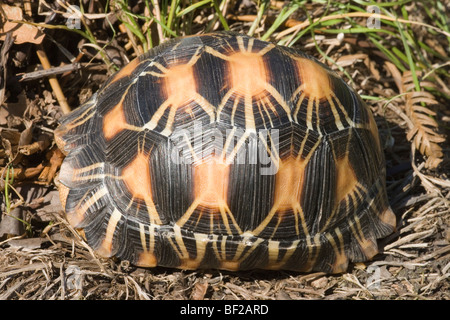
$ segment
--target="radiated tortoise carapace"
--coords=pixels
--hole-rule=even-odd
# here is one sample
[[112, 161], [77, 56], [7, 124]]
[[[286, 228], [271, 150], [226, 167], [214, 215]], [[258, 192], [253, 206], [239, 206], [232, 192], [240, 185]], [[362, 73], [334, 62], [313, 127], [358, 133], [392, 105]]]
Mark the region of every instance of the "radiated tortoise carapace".
[[377, 240], [394, 231], [396, 220], [389, 206], [385, 186], [385, 162], [376, 124], [369, 108], [345, 82], [323, 65], [299, 51], [233, 33], [213, 33], [172, 40], [137, 58], [111, 77], [91, 99], [64, 118], [55, 132], [56, 141], [66, 156], [60, 171], [60, 194], [68, 222], [83, 233], [89, 244], [102, 256], [114, 256], [144, 267], [164, 266], [185, 269], [212, 268], [231, 270], [262, 269], [278, 269], [335, 273], [345, 271], [350, 261], [365, 261], [378, 253]]

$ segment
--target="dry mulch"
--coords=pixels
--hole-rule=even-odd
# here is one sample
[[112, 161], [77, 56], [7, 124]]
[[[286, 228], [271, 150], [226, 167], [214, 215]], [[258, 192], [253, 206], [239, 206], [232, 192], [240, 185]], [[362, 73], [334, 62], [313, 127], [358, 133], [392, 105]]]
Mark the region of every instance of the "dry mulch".
[[[0, 220], [0, 299], [137, 299], [250, 300], [333, 299], [446, 299], [450, 299], [450, 232], [449, 141], [442, 143], [445, 158], [436, 171], [425, 169], [425, 160], [411, 150], [410, 142], [406, 140], [407, 124], [401, 114], [402, 99], [396, 99], [384, 110], [384, 102], [371, 102], [385, 147], [388, 176], [387, 183], [390, 202], [398, 219], [398, 231], [380, 242], [381, 253], [370, 262], [351, 265], [347, 273], [334, 275], [320, 273], [304, 274], [280, 271], [227, 272], [214, 270], [188, 271], [161, 268], [149, 269], [137, 268], [122, 261], [98, 258], [65, 220], [57, 193], [57, 173], [62, 157], [55, 147], [52, 132], [62, 114], [61, 106], [47, 78], [38, 73], [35, 78], [20, 81], [17, 75], [35, 72], [43, 62], [35, 55], [38, 50], [43, 51], [53, 66], [57, 66], [65, 59], [56, 43], [76, 56], [80, 47], [84, 53], [79, 69], [63, 72], [57, 78], [69, 105], [73, 108], [87, 99], [108, 78], [108, 70], [76, 36], [67, 37], [67, 33], [57, 30], [51, 33], [55, 43], [46, 40], [45, 46], [29, 43], [15, 44], [2, 41], [1, 67], [7, 80], [1, 91], [2, 106], [0, 110], [0, 166], [2, 170], [2, 214]], [[397, 91], [393, 77], [373, 53], [357, 45], [356, 38], [347, 34], [344, 42], [331, 35], [317, 37], [318, 45], [344, 67], [354, 80], [353, 86], [362, 94], [389, 97], [395, 96]], [[449, 101], [441, 99], [436, 107], [436, 118], [447, 137], [450, 119]], [[297, 46], [319, 58], [311, 39], [306, 38]], [[14, 181], [5, 188], [6, 166], [14, 166]], [[5, 192], [13, 196], [10, 204], [6, 203]]]

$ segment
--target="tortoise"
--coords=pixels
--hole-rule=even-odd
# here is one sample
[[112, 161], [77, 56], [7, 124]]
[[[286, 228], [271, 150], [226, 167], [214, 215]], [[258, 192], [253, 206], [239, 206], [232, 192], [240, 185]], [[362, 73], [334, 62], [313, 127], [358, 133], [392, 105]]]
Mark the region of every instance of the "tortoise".
[[389, 205], [385, 185], [385, 161], [377, 127], [371, 112], [355, 91], [325, 65], [298, 50], [277, 45], [237, 33], [218, 32], [172, 39], [135, 59], [115, 74], [83, 105], [64, 117], [55, 132], [55, 140], [66, 156], [59, 173], [61, 201], [68, 221], [83, 234], [89, 245], [104, 257], [115, 257], [143, 267], [163, 266], [184, 269], [221, 269], [226, 270], [275, 269], [337, 273], [347, 270], [349, 262], [366, 261], [378, 253], [377, 241], [395, 230], [396, 218]]

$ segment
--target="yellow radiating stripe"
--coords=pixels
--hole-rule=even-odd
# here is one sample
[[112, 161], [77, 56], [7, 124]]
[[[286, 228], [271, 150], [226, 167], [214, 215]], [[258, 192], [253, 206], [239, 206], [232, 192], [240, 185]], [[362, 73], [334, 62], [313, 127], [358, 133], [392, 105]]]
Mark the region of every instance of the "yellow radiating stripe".
[[[321, 247], [320, 242], [320, 234], [318, 233], [312, 238], [314, 242], [314, 246], [311, 242], [311, 237], [307, 237], [308, 252], [309, 252], [307, 264], [307, 265], [309, 269], [304, 271], [308, 271], [312, 269], [316, 262], [317, 258], [318, 258]], [[314, 250], [315, 252], [314, 256], [313, 254]]]
[[[304, 89], [304, 84], [300, 84], [292, 94], [291, 97], [292, 102], [298, 94], [302, 93], [301, 95], [305, 96]], [[298, 107], [298, 104], [297, 105]]]
[[196, 92], [194, 99], [210, 117], [210, 121], [211, 123], [215, 121], [215, 106], [214, 106], [207, 101], [204, 97], [197, 93]]
[[219, 208], [222, 218], [223, 219], [226, 226], [227, 230], [230, 235], [232, 235], [232, 233], [229, 223], [228, 215], [229, 216], [234, 227], [238, 232], [240, 234], [242, 234], [242, 231], [236, 221], [233, 215], [226, 202], [222, 202], [221, 204], [220, 202]]
[[266, 46], [258, 52], [256, 53], [261, 56], [263, 56], [264, 55], [271, 50], [276, 47], [274, 44], [269, 44]]
[[360, 227], [359, 219], [357, 215], [355, 213], [352, 220], [351, 218], [349, 222], [348, 221], [351, 230], [355, 237], [359, 243], [362, 243], [363, 239], [363, 233]]
[[291, 112], [290, 108], [289, 107], [282, 96], [280, 94], [278, 90], [277, 90], [272, 86], [268, 83], [266, 82], [264, 87], [272, 96], [279, 104], [281, 106], [288, 116], [289, 121], [292, 121]]
[[153, 115], [150, 121], [143, 126], [143, 129], [147, 129], [152, 130], [157, 127], [158, 124], [165, 112], [167, 108], [169, 108], [172, 104], [172, 103], [169, 98], [161, 104]]
[[[307, 106], [307, 110], [306, 121], [307, 127], [309, 130], [313, 130], [312, 121], [313, 104], [314, 100], [310, 97], [309, 97]], [[319, 131], [318, 132], [319, 134], [323, 134]]]
[[239, 151], [242, 146], [245, 142], [248, 137], [249, 137], [250, 134], [251, 133], [246, 130], [242, 136], [236, 144], [232, 151], [226, 158], [226, 164], [230, 164], [233, 163], [234, 159], [234, 158]]
[[208, 53], [214, 56], [223, 60], [225, 60], [230, 61], [229, 56], [228, 56], [217, 51], [211, 47], [207, 46], [206, 46], [204, 50]]
[[108, 223], [106, 230], [104, 239], [100, 247], [97, 251], [100, 255], [107, 257], [111, 256], [113, 243], [113, 239], [116, 229], [117, 225], [120, 220], [122, 216], [121, 212], [116, 208], [115, 208], [110, 217]]
[[212, 237], [211, 241], [213, 250], [216, 257], [218, 261], [222, 261], [226, 260], [226, 236], [222, 237], [221, 241], [220, 242], [220, 253], [218, 247], [219, 237], [216, 235], [212, 235]]
[[200, 265], [206, 253], [206, 247], [209, 242], [209, 237], [207, 234], [195, 233], [194, 234], [194, 235], [196, 243], [196, 256], [195, 261]]
[[140, 252], [136, 263], [138, 266], [149, 267], [154, 267], [158, 265], [158, 259], [154, 254], [155, 240], [154, 240], [156, 232], [156, 227], [153, 225], [148, 226], [148, 231], [150, 239], [149, 240], [149, 248], [147, 248], [147, 242], [145, 229], [146, 225], [139, 223], [139, 229], [140, 237], [142, 248], [142, 252]]
[[265, 96], [264, 98], [256, 100], [256, 105], [257, 103], [258, 110], [261, 115], [261, 119], [263, 120], [264, 126], [266, 129], [267, 127], [266, 121], [264, 115], [265, 113], [267, 117], [268, 117], [270, 122], [270, 126], [273, 127], [273, 124], [272, 119], [265, 104], [266, 104], [266, 100], [268, 100]]
[[[267, 226], [273, 218], [276, 213], [278, 209], [278, 207], [277, 206], [273, 206], [272, 208], [265, 218], [256, 229], [252, 230], [251, 233], [256, 236], [260, 234], [261, 232], [267, 228]], [[275, 229], [274, 232], [276, 231]]]
[[198, 206], [200, 204], [200, 200], [197, 198], [196, 198], [189, 207], [183, 215], [183, 216], [178, 219], [175, 224], [175, 225], [179, 227], [183, 227], [185, 223], [189, 220], [194, 211]]
[[[264, 240], [259, 238], [254, 242], [250, 242], [250, 240], [253, 236], [247, 232], [242, 235], [242, 240], [237, 243], [237, 247], [234, 253], [234, 256], [230, 259], [226, 259], [226, 245], [229, 240], [227, 236], [222, 237], [220, 244], [220, 250], [219, 252], [218, 236], [214, 235], [211, 241], [213, 249], [217, 259], [221, 264], [220, 268], [228, 270], [238, 270], [240, 263], [246, 259]], [[243, 254], [244, 250], [248, 248], [249, 249], [244, 256]]]
[[148, 252], [147, 247], [146, 237], [145, 230], [145, 226], [141, 223], [139, 223], [139, 229], [141, 244], [144, 252]]
[[[239, 102], [241, 97], [239, 96], [235, 96], [231, 114], [230, 116], [231, 118], [231, 124], [234, 128], [235, 124], [234, 122], [235, 120], [235, 114], [238, 108]], [[235, 92], [234, 89], [231, 89], [229, 90]]]
[[189, 255], [183, 241], [181, 233], [181, 228], [176, 223], [173, 228], [174, 232], [174, 238], [178, 245], [174, 244], [170, 238], [170, 241], [174, 249], [177, 253], [180, 258], [181, 259], [185, 259], [189, 257]]
[[[103, 187], [99, 189], [81, 205], [80, 204], [75, 208], [74, 213], [75, 214], [68, 214], [67, 218], [72, 225], [76, 227], [84, 218], [84, 216], [89, 208], [93, 205], [101, 198], [107, 194], [108, 192], [107, 188], [104, 185]], [[88, 191], [80, 202], [86, 199], [86, 196], [90, 194], [90, 191]]]
[[[86, 111], [84, 112], [75, 119], [66, 125], [65, 131], [71, 130], [71, 129], [81, 125], [83, 124], [91, 118], [95, 113], [92, 109], [93, 109], [97, 106], [94, 104], [93, 105], [86, 109]], [[90, 111], [91, 113], [91, 114], [85, 118], [83, 119]], [[74, 122], [77, 121], [79, 122]]]
[[306, 95], [304, 94], [306, 93], [302, 93], [299, 98], [297, 102], [296, 107], [294, 114], [294, 118], [297, 122], [298, 124], [298, 113], [300, 110], [300, 108]]
[[73, 170], [77, 173], [75, 174], [80, 174], [86, 172], [96, 170], [94, 169], [104, 168], [104, 162], [99, 162], [88, 166], [77, 169], [75, 169]]
[[[250, 247], [249, 247], [247, 243], [250, 243], [250, 238], [254, 237], [253, 236], [253, 235], [249, 233], [244, 233], [243, 235], [242, 233], [243, 239], [239, 243], [232, 261], [237, 261], [241, 262], [245, 260], [264, 240], [261, 238], [257, 238], [255, 242], [252, 243]], [[243, 253], [246, 248], [249, 248], [245, 254], [244, 256]]]
[[304, 213], [299, 202], [294, 207], [293, 213], [294, 213], [296, 224], [296, 232], [299, 237], [300, 235], [300, 234], [298, 222], [298, 217], [300, 217], [300, 221], [302, 226], [303, 231], [306, 237], [309, 237], [309, 230], [308, 230], [305, 218]]
[[247, 50], [244, 51], [251, 53], [249, 52], [252, 52], [252, 48], [254, 43], [254, 38], [250, 38], [248, 44]]
[[374, 256], [378, 251], [377, 244], [366, 238], [362, 230], [359, 217], [355, 214], [354, 217], [354, 224], [351, 220], [349, 223], [351, 230], [358, 242], [367, 258], [370, 258]]
[[96, 163], [86, 167], [84, 167], [77, 169], [73, 169], [72, 180], [73, 181], [83, 181], [96, 179], [100, 180], [104, 178], [106, 176], [103, 174], [93, 174], [85, 176], [82, 176], [82, 174], [87, 172], [94, 171], [97, 169], [102, 169], [104, 168], [104, 164], [105, 163], [101, 162], [100, 163]]
[[148, 226], [148, 232], [150, 236], [149, 242], [150, 248], [148, 249], [151, 253], [155, 252], [155, 244], [156, 226], [152, 224]]
[[223, 148], [222, 150], [222, 154], [220, 155], [220, 159], [226, 159], [225, 163], [226, 162], [227, 164], [233, 162], [233, 160], [229, 161], [228, 157], [227, 152], [230, 146], [231, 142], [235, 141], [233, 140], [235, 133], [237, 129], [233, 126], [230, 133], [227, 137]]
[[196, 243], [197, 251], [197, 255], [195, 259], [190, 258], [189, 254], [183, 240], [181, 233], [181, 229], [176, 223], [173, 228], [175, 241], [177, 242], [178, 246], [173, 243], [171, 239], [169, 240], [173, 248], [176, 252], [180, 259], [181, 263], [179, 267], [183, 269], [197, 269], [200, 265], [206, 252], [206, 247], [209, 241], [208, 235], [204, 234], [194, 233]]
[[[304, 147], [308, 138], [310, 129], [309, 131], [308, 128], [305, 132], [305, 135], [303, 139], [296, 159], [299, 160], [300, 160], [302, 156], [304, 151]], [[311, 155], [315, 149], [313, 151], [312, 149], [308, 155], [307, 154], [308, 160], [311, 156]], [[321, 140], [320, 138], [319, 141]]]
[[[269, 148], [267, 141], [260, 135], [259, 137], [261, 142], [263, 143], [264, 147], [268, 153], [270, 158], [274, 164], [276, 166], [277, 170], [275, 173], [278, 171], [279, 167], [280, 159], [277, 148]], [[276, 143], [272, 140], [272, 138], [270, 132], [268, 132], [269, 139], [271, 140], [272, 146]]]
[[320, 133], [322, 133], [321, 126], [321, 119], [319, 115], [320, 113], [320, 99], [316, 98], [314, 100], [314, 105], [316, 109], [315, 111], [316, 115], [316, 131]]
[[344, 128], [344, 127], [340, 118], [340, 116], [337, 110], [332, 98], [328, 95], [326, 97], [330, 105], [333, 115], [334, 116], [336, 125], [339, 130], [343, 130]]
[[[353, 127], [360, 127], [362, 126], [358, 125], [349, 117], [347, 112], [345, 108], [341, 103], [337, 96], [336, 96], [334, 92], [330, 92], [331, 96], [335, 98], [337, 102], [339, 108], [344, 115], [346, 121]], [[333, 104], [334, 106], [334, 103]]]
[[244, 40], [243, 42], [243, 37], [238, 36], [237, 38], [237, 42], [239, 47], [239, 50], [242, 52], [246, 52], [247, 50], [245, 49]]
[[252, 132], [256, 133], [256, 127], [254, 115], [253, 106], [253, 100], [251, 95], [249, 94], [245, 94], [244, 98], [245, 118], [245, 123], [246, 131]]
[[344, 269], [348, 264], [348, 259], [346, 255], [345, 256], [344, 246], [344, 242], [342, 234], [339, 228], [335, 228], [335, 232], [339, 241], [339, 248], [333, 236], [329, 233], [324, 234], [329, 241], [332, 246], [335, 253], [336, 258], [333, 267], [333, 272], [338, 272], [345, 271], [341, 269]]
[[222, 237], [221, 246], [221, 251], [222, 255], [221, 256], [222, 260], [226, 261], [226, 251], [227, 237], [225, 236], [226, 237]]
[[278, 241], [268, 241], [268, 261], [269, 259], [268, 265], [271, 266], [275, 265], [277, 260], [278, 260], [279, 250], [279, 246], [280, 242]]
[[[218, 122], [220, 120], [220, 116], [225, 105], [228, 101], [234, 92], [234, 91], [235, 90], [231, 89], [224, 95], [220, 104], [217, 109], [217, 118]], [[233, 122], [233, 119], [232, 120]]]
[[[278, 259], [279, 251], [279, 241], [268, 240], [269, 260], [269, 262], [267, 268], [268, 269], [274, 269], [272, 270], [280, 269], [285, 265], [292, 255], [297, 249], [299, 245], [300, 241], [301, 240], [296, 240], [292, 242], [292, 243], [289, 247], [285, 248], [282, 248], [287, 251], [285, 253], [280, 261], [276, 262], [277, 257]], [[274, 251], [271, 254], [272, 243], [277, 243], [276, 246], [276, 255]], [[271, 256], [276, 258], [271, 261], [270, 258]]]

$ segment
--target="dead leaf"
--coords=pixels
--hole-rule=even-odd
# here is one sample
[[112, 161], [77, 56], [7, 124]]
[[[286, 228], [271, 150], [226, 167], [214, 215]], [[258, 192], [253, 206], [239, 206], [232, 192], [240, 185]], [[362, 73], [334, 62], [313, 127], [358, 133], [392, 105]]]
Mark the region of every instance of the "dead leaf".
[[336, 62], [339, 66], [344, 67], [355, 64], [356, 62], [365, 60], [368, 57], [367, 54], [364, 54], [360, 53], [362, 54], [357, 54], [347, 55], [341, 56]]
[[37, 238], [27, 238], [23, 239], [16, 239], [8, 241], [9, 246], [12, 247], [19, 249], [27, 249], [32, 250], [41, 248], [41, 247], [43, 243], [48, 241], [47, 239]]
[[[433, 117], [436, 113], [427, 107], [425, 104], [434, 105], [438, 103], [432, 94], [424, 90], [416, 91], [411, 72], [408, 71], [403, 74], [402, 80], [401, 92], [405, 93], [404, 97], [406, 113], [412, 122], [413, 126], [409, 128], [407, 135], [407, 139], [412, 142], [415, 148], [422, 154], [427, 156], [426, 167], [433, 169], [437, 167], [443, 160], [443, 154], [442, 147], [438, 144], [445, 141], [445, 137], [439, 132], [439, 126], [437, 122]], [[431, 83], [427, 85], [435, 86]], [[422, 75], [418, 72], [418, 76]]]
[[394, 80], [396, 85], [400, 92], [403, 90], [402, 87], [402, 76], [400, 72], [396, 66], [392, 63], [388, 61], [385, 61], [384, 63], [385, 67], [391, 74]]
[[2, 10], [6, 17], [7, 21], [3, 25], [0, 35], [0, 40], [5, 40], [7, 32], [11, 32], [14, 38], [14, 43], [17, 44], [30, 43], [39, 44], [43, 42], [44, 34], [35, 26], [23, 23], [17, 23], [11, 21], [24, 21], [23, 18], [22, 8], [15, 6], [10, 6], [2, 3]]
[[63, 153], [55, 146], [48, 152], [46, 156], [49, 161], [49, 162], [41, 173], [38, 179], [40, 181], [42, 181], [48, 184], [53, 180], [56, 174], [57, 170], [61, 167], [62, 161], [63, 161], [65, 157]]
[[24, 130], [21, 132], [19, 141], [18, 145], [19, 147], [27, 145], [31, 143], [32, 139], [33, 124], [32, 121], [29, 121], [24, 119], [25, 130]]
[[375, 62], [368, 57], [364, 60], [365, 65], [370, 69], [371, 73], [376, 80], [379, 81], [381, 77], [380, 78], [380, 74], [376, 66]]
[[0, 78], [2, 81], [3, 85], [0, 89], [0, 106], [1, 104], [2, 106], [6, 99], [5, 97], [6, 93], [6, 86], [8, 71], [8, 63], [7, 63], [9, 55], [9, 52], [14, 40], [11, 33], [7, 33], [5, 37], [5, 41], [3, 43], [1, 47], [0, 54], [0, 70], [4, 70], [2, 74], [0, 74]]
[[192, 300], [203, 300], [208, 288], [208, 282], [204, 282], [203, 281], [195, 283], [192, 294]]
[[311, 284], [314, 288], [319, 289], [325, 288], [327, 286], [328, 282], [328, 278], [326, 277], [322, 277], [318, 279], [311, 282]]

